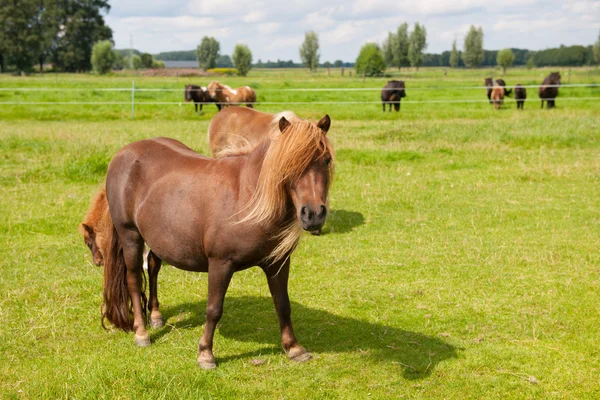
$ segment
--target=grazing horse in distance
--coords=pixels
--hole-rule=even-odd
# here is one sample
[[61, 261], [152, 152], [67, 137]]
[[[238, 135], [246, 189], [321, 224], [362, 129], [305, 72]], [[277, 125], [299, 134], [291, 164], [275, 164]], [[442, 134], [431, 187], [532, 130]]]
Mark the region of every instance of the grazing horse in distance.
[[505, 91], [503, 87], [499, 85], [495, 82], [491, 92], [491, 96], [490, 100], [493, 104], [496, 110], [500, 109], [501, 106], [504, 100], [504, 95]]
[[393, 103], [395, 111], [399, 111], [400, 107], [401, 99], [406, 97], [405, 89], [405, 85], [404, 81], [392, 80], [387, 82], [387, 83], [382, 90], [381, 95], [382, 104], [384, 113], [386, 110], [386, 104], [389, 104], [389, 111], [391, 112]]
[[488, 77], [489, 78], [485, 78], [484, 85], [485, 83], [486, 90], [486, 94], [491, 105], [493, 103], [491, 98], [491, 94], [494, 86], [500, 86], [504, 88], [504, 92], [503, 94], [504, 96], [508, 96], [512, 93], [512, 89], [506, 89], [506, 84], [504, 80], [502, 79], [496, 79], [495, 82], [492, 78]]
[[555, 99], [558, 95], [559, 90], [558, 90], [561, 83], [561, 76], [559, 72], [553, 72], [543, 80], [542, 84], [539, 88], [538, 93], [541, 100], [541, 108], [545, 107], [544, 106], [544, 101], [548, 102], [547, 103], [547, 108], [550, 109], [555, 107]]
[[214, 158], [218, 153], [227, 148], [232, 148], [236, 149], [248, 145], [253, 147], [265, 138], [278, 124], [281, 117], [285, 117], [289, 122], [300, 119], [291, 111], [284, 111], [277, 114], [273, 114], [262, 112], [252, 109], [236, 106], [230, 106], [214, 116], [210, 123], [208, 130], [208, 139], [211, 152]]
[[248, 86], [240, 87], [236, 89], [233, 89], [227, 85], [222, 84], [216, 81], [211, 81], [207, 87], [209, 95], [212, 99], [223, 107], [231, 105], [240, 105], [245, 103], [248, 108], [253, 108], [253, 105], [256, 101], [256, 92]]
[[519, 109], [523, 110], [524, 108], [524, 103], [526, 99], [527, 95], [526, 92], [526, 88], [520, 84], [517, 84], [514, 89], [514, 97], [516, 101], [517, 105], [517, 109]]
[[[253, 149], [240, 150], [239, 154], [217, 159], [202, 156], [178, 141], [166, 137], [139, 141], [125, 146], [110, 161], [106, 179], [106, 192], [112, 223], [109, 228], [110, 238], [104, 263], [103, 320], [107, 320], [117, 328], [134, 332], [136, 345], [147, 346], [151, 343], [144, 319], [149, 305], [151, 322], [162, 321], [156, 290], [156, 275], [163, 260], [180, 269], [208, 273], [208, 294], [205, 329], [198, 347], [198, 365], [206, 369], [216, 367], [213, 351], [214, 332], [223, 313], [224, 298], [233, 273], [258, 265], [265, 272], [280, 324], [282, 346], [289, 358], [295, 361], [306, 361], [312, 356], [299, 344], [292, 327], [290, 303], [287, 290], [291, 256], [304, 230], [320, 229], [325, 222], [328, 192], [333, 173], [334, 151], [326, 135], [331, 123], [327, 115], [316, 124], [301, 120], [289, 121], [283, 116], [273, 131]], [[146, 304], [142, 276], [142, 254], [145, 241], [152, 249], [149, 255], [149, 273], [150, 299]]]
[[[200, 111], [202, 111], [203, 105], [204, 103], [208, 103], [215, 102], [209, 95], [206, 87], [202, 87], [195, 85], [185, 85], [184, 97], [186, 102], [194, 101], [196, 114], [198, 111], [198, 106], [200, 107]], [[222, 105], [216, 104], [219, 111]]]

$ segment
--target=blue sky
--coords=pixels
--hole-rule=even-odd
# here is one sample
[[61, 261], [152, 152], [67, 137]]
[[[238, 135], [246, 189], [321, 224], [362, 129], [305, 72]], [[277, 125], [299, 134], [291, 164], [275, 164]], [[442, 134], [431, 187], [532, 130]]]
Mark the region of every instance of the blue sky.
[[600, 0], [559, 1], [555, 0], [355, 0], [337, 1], [331, 0], [265, 1], [213, 0], [171, 0], [167, 1], [113, 0], [106, 21], [113, 31], [116, 48], [128, 48], [132, 36], [135, 49], [155, 54], [162, 51], [193, 50], [204, 36], [213, 36], [221, 43], [221, 54], [231, 54], [236, 43], [245, 43], [251, 48], [254, 60], [278, 59], [299, 61], [298, 49], [306, 31], [313, 30], [319, 34], [321, 62], [337, 60], [354, 61], [362, 45], [368, 42], [380, 43], [403, 22], [424, 24], [427, 30], [427, 52], [439, 52], [450, 49], [455, 38], [460, 49], [470, 24], [483, 27], [485, 49], [498, 49], [509, 47], [527, 48], [534, 50], [573, 44], [591, 44], [597, 40], [600, 29]]

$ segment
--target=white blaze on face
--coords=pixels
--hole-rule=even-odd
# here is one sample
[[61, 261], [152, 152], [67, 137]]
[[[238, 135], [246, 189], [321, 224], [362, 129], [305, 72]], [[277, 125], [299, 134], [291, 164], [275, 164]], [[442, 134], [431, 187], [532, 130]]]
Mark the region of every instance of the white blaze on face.
[[201, 87], [201, 88], [205, 93], [207, 91], [207, 87]]

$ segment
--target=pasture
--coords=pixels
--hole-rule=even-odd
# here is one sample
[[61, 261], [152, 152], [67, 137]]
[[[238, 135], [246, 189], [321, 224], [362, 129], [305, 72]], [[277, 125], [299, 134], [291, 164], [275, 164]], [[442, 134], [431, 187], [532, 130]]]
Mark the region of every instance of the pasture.
[[[203, 115], [194, 115], [192, 104], [140, 104], [183, 102], [183, 85], [209, 83], [199, 78], [97, 77], [88, 75], [0, 76], [0, 92], [0, 142], [0, 398], [278, 398], [295, 399], [318, 398], [599, 398], [600, 394], [600, 106], [600, 87], [561, 88], [554, 110], [541, 110], [536, 88], [529, 88], [524, 111], [518, 111], [512, 98], [497, 112], [487, 101], [484, 89], [469, 89], [498, 71], [463, 71], [424, 69], [393, 74], [407, 83], [401, 113], [382, 112], [378, 91], [281, 91], [305, 88], [381, 88], [387, 79], [365, 79], [321, 72], [312, 76], [303, 71], [252, 71], [247, 78], [221, 78], [231, 86], [253, 85], [261, 102], [296, 102], [288, 105], [263, 104], [256, 109], [273, 112], [288, 108], [305, 118], [317, 119], [328, 113], [333, 121], [329, 134], [336, 151], [336, 175], [330, 194], [330, 212], [321, 237], [305, 233], [291, 260], [290, 289], [294, 327], [300, 343], [314, 355], [311, 361], [295, 364], [281, 350], [277, 319], [264, 275], [257, 267], [235, 274], [226, 297], [224, 314], [215, 335], [216, 371], [203, 371], [196, 365], [197, 345], [203, 330], [208, 276], [162, 267], [158, 287], [165, 327], [150, 331], [152, 346], [137, 349], [132, 334], [104, 330], [100, 324], [102, 269], [95, 267], [77, 229], [93, 194], [101, 186], [110, 157], [127, 142], [166, 135], [208, 155], [206, 131], [217, 107], [208, 104]], [[550, 69], [512, 70], [503, 77], [509, 86], [539, 84]], [[600, 83], [599, 69], [572, 69], [570, 84]], [[131, 120], [130, 92], [108, 92], [102, 88], [130, 88], [133, 78], [137, 88], [174, 90], [136, 92], [135, 120]], [[7, 104], [26, 101], [123, 102], [119, 105]], [[29, 88], [58, 88], [66, 91], [17, 90]], [[333, 104], [337, 102], [369, 101], [373, 104]], [[559, 69], [566, 85], [567, 69]]]

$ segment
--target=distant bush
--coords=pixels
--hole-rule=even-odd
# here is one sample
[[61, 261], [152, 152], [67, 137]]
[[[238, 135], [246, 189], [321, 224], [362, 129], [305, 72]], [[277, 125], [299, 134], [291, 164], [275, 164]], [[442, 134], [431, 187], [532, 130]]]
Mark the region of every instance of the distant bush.
[[152, 68], [155, 69], [161, 69], [165, 68], [165, 63], [163, 61], [157, 60], [153, 60], [152, 63]]
[[370, 77], [373, 76], [381, 76], [385, 69], [385, 65], [382, 52], [379, 46], [374, 43], [367, 43], [362, 47], [355, 64], [356, 72], [359, 75], [363, 74]]
[[133, 69], [137, 70], [142, 68], [142, 62], [140, 56], [134, 54], [131, 59], [131, 65]]
[[115, 60], [115, 55], [113, 51], [112, 44], [109, 40], [103, 40], [95, 43], [92, 50], [91, 61], [92, 66], [95, 72], [99, 74], [106, 74], [112, 70], [112, 66]]
[[153, 58], [151, 54], [147, 53], [142, 53], [140, 57], [141, 57], [141, 63], [143, 68], [153, 68]]
[[233, 76], [238, 74], [238, 70], [235, 68], [212, 68], [207, 70], [207, 73], [216, 75], [220, 75]]

